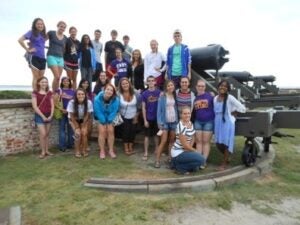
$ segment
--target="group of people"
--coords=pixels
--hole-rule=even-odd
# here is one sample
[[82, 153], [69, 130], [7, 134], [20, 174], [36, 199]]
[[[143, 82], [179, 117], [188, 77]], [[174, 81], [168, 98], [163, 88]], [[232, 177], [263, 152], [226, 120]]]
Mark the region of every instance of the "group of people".
[[[144, 133], [144, 153], [142, 159], [146, 161], [149, 156], [149, 146], [150, 138], [154, 137], [155, 149], [155, 168], [161, 168], [161, 156], [167, 145], [170, 167], [181, 174], [189, 173], [205, 167], [209, 156], [211, 139], [214, 134], [217, 147], [224, 155], [223, 161], [219, 169], [223, 170], [227, 166], [229, 154], [233, 152], [234, 142], [234, 125], [236, 112], [245, 112], [245, 107], [229, 93], [231, 85], [225, 80], [219, 83], [217, 97], [205, 91], [205, 81], [198, 80], [195, 88], [197, 92], [192, 91], [190, 86], [192, 57], [188, 46], [182, 43], [182, 35], [180, 29], [173, 32], [174, 43], [168, 50], [166, 57], [158, 51], [158, 43], [155, 39], [150, 41], [151, 52], [143, 59], [139, 49], [133, 50], [128, 44], [129, 38], [126, 34], [123, 38], [124, 44], [116, 40], [117, 36], [117, 30], [111, 30], [112, 40], [105, 43], [105, 72], [101, 60], [103, 46], [100, 42], [101, 30], [95, 30], [95, 40], [91, 40], [87, 34], [83, 35], [80, 43], [76, 38], [77, 30], [74, 26], [69, 29], [70, 37], [68, 38], [63, 34], [66, 28], [66, 22], [60, 21], [57, 25], [57, 30], [46, 32], [44, 21], [37, 17], [32, 24], [32, 28], [18, 40], [25, 51], [33, 77], [32, 85], [33, 89], [32, 98], [32, 103], [35, 114], [35, 121], [38, 126], [41, 149], [40, 159], [52, 154], [48, 148], [50, 129], [55, 107], [59, 107], [57, 102], [62, 101], [61, 111], [63, 115], [59, 120], [59, 149], [63, 151], [75, 147], [75, 157], [79, 158], [88, 156], [88, 138], [91, 132], [93, 121], [97, 121], [98, 131], [99, 158], [104, 159], [108, 156], [114, 159], [118, 156], [114, 148], [116, 128], [121, 135], [124, 153], [129, 156], [135, 153], [134, 144], [137, 124], [142, 122]], [[52, 93], [48, 81], [44, 75], [46, 66], [46, 61], [53, 74]], [[123, 123], [117, 127], [114, 121], [120, 115]], [[49, 39], [49, 48], [45, 59], [45, 43]], [[77, 88], [77, 73], [80, 68], [81, 79]], [[68, 75], [61, 78], [63, 67]], [[92, 92], [92, 81], [97, 82]]]

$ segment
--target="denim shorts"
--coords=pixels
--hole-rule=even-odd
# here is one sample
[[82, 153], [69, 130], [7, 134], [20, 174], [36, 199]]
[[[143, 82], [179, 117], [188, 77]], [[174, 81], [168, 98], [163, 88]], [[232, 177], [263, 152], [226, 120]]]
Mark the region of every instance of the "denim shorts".
[[195, 120], [194, 125], [194, 129], [197, 131], [204, 131], [213, 132], [214, 128], [214, 122], [213, 120], [205, 122], [201, 122], [197, 120]]
[[175, 122], [170, 122], [172, 123], [168, 123], [164, 124], [162, 130], [173, 131], [175, 131], [177, 126], [177, 123]]
[[[37, 125], [42, 124], [46, 124], [52, 122], [50, 121], [45, 122], [41, 116], [36, 113], [35, 112], [34, 120]], [[47, 117], [49, 117], [50, 116], [50, 112], [49, 114], [44, 115]]]
[[62, 67], [63, 69], [64, 65], [64, 61], [63, 57], [54, 56], [52, 55], [48, 55], [47, 58], [47, 64], [49, 68], [52, 66]]

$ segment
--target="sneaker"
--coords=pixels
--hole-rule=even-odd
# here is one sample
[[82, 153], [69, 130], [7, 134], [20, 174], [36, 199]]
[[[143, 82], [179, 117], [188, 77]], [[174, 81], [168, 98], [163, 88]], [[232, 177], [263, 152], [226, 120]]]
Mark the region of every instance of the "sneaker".
[[99, 155], [100, 159], [105, 159], [105, 152], [100, 151]]
[[157, 133], [157, 136], [161, 136], [163, 133], [162, 129], [161, 131], [160, 129]]
[[115, 151], [109, 151], [108, 153], [111, 158], [114, 159], [117, 157], [115, 153], [113, 152]]
[[187, 172], [177, 171], [176, 169], [175, 173], [179, 175], [190, 175], [190, 172], [186, 171]]
[[159, 161], [156, 161], [154, 165], [155, 168], [160, 168], [161, 166]]

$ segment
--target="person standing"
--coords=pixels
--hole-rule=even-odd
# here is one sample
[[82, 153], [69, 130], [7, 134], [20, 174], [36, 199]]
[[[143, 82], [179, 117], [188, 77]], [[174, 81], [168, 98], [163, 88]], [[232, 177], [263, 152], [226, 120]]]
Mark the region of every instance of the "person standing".
[[131, 61], [131, 60], [133, 49], [130, 45], [129, 47], [129, 43], [130, 39], [128, 35], [124, 35], [123, 38], [124, 51], [123, 56], [127, 61]]
[[[105, 43], [104, 52], [105, 50], [105, 65], [106, 71], [111, 62], [115, 59], [116, 59], [116, 50], [117, 48], [121, 49], [122, 54], [125, 50], [123, 45], [121, 42], [117, 41], [118, 32], [116, 30], [112, 30], [111, 33], [111, 40]], [[110, 79], [112, 78], [111, 75], [112, 74], [107, 73], [107, 77]]]
[[47, 62], [48, 66], [53, 74], [54, 78], [52, 84], [52, 90], [57, 90], [59, 86], [60, 77], [61, 77], [63, 70], [64, 66], [64, 62], [63, 55], [64, 57], [65, 46], [67, 41], [67, 37], [64, 34], [67, 24], [63, 21], [59, 21], [57, 25], [57, 30], [55, 31], [49, 31], [47, 34], [49, 41], [49, 48], [47, 54]]
[[221, 165], [218, 169], [220, 170], [224, 170], [228, 164], [229, 154], [233, 153], [234, 146], [235, 130], [235, 122], [237, 113], [239, 112], [241, 113], [246, 112], [245, 106], [240, 103], [235, 97], [229, 94], [230, 90], [230, 85], [228, 81], [224, 80], [218, 84], [218, 95], [214, 97], [214, 110], [215, 114], [214, 127], [215, 142], [218, 148], [223, 154], [223, 161]]
[[139, 91], [142, 92], [145, 90], [144, 79], [144, 65], [142, 57], [140, 50], [136, 49], [132, 52], [132, 59], [131, 63], [132, 69], [132, 83], [134, 84], [134, 88]]
[[123, 136], [122, 136], [125, 154], [128, 155], [134, 154], [135, 152], [133, 149], [134, 142], [136, 134], [136, 126], [138, 122], [138, 119], [140, 107], [140, 96], [138, 92], [133, 89], [133, 87], [128, 78], [124, 77], [120, 80], [119, 84], [119, 88], [118, 88], [120, 100], [120, 112], [122, 116], [124, 123], [121, 125], [122, 129]]
[[46, 77], [42, 77], [37, 80], [37, 86], [33, 92], [32, 93], [32, 106], [35, 113], [35, 122], [37, 126], [39, 132], [39, 136], [41, 151], [39, 158], [42, 159], [46, 157], [46, 156], [50, 156], [54, 155], [49, 151], [49, 138], [51, 126], [51, 122], [53, 117], [54, 109], [54, 102], [52, 97], [52, 93], [49, 89], [48, 79]]
[[98, 81], [97, 79], [96, 83], [94, 87], [93, 94], [95, 96], [102, 91], [104, 91], [105, 86], [109, 83], [109, 81], [106, 76], [106, 72], [104, 71], [102, 71], [99, 76]]
[[[72, 87], [72, 82], [69, 77], [62, 77], [60, 87], [60, 89], [56, 90], [56, 92], [54, 96], [54, 102], [61, 101], [63, 102], [62, 106], [64, 106], [60, 109], [63, 115], [58, 121], [59, 123], [59, 150], [63, 152], [65, 152], [67, 148], [68, 149], [74, 148], [73, 147], [74, 143], [73, 136], [73, 131], [71, 126], [70, 126], [67, 109], [67, 104], [68, 106], [69, 101], [73, 99], [75, 91]], [[54, 106], [57, 107], [57, 105]]]
[[176, 90], [176, 98], [179, 114], [182, 107], [186, 106], [190, 107], [191, 110], [192, 108], [195, 97], [195, 95], [193, 91], [189, 88], [190, 82], [188, 78], [186, 77], [181, 77], [180, 82], [180, 88]]
[[103, 45], [100, 41], [100, 40], [102, 33], [99, 29], [96, 29], [94, 32], [94, 40], [92, 40], [92, 44], [95, 52], [96, 60], [96, 68], [95, 72], [93, 76], [93, 81], [97, 81], [101, 72], [103, 71], [103, 65], [102, 67], [101, 57], [103, 49]]
[[105, 148], [105, 144], [107, 140], [108, 146], [108, 153], [111, 158], [116, 158], [116, 154], [114, 148], [114, 141], [115, 141], [113, 121], [116, 116], [119, 109], [120, 102], [118, 96], [117, 96], [115, 87], [111, 84], [107, 84], [104, 88], [104, 91], [100, 92], [95, 98], [94, 105], [94, 113], [95, 117], [98, 122], [98, 134], [99, 132], [98, 141], [100, 151], [99, 155], [100, 159], [105, 159], [106, 155]]
[[152, 76], [155, 78], [156, 82], [156, 86], [161, 90], [163, 90], [164, 83], [165, 81], [163, 72], [165, 71], [165, 60], [166, 62], [164, 55], [160, 52], [158, 50], [158, 42], [155, 40], [151, 40], [150, 43], [151, 52], [146, 55], [144, 59], [144, 82], [146, 82], [148, 76]]
[[[46, 28], [44, 22], [41, 18], [35, 18], [32, 24], [31, 30], [26, 33], [19, 38], [18, 41], [21, 46], [25, 49], [26, 53], [25, 55], [28, 61], [28, 63], [32, 73], [32, 87], [34, 91], [36, 87], [38, 79], [44, 76], [46, 65], [45, 50], [45, 43], [47, 39], [46, 30]], [[30, 40], [28, 44], [24, 44], [26, 40]]]
[[85, 79], [89, 81], [90, 85], [92, 84], [92, 77], [96, 68], [96, 58], [94, 49], [91, 41], [89, 35], [85, 34], [82, 37], [80, 45], [80, 51], [79, 62], [81, 75], [81, 79]]
[[144, 121], [145, 132], [144, 145], [144, 154], [142, 159], [145, 161], [148, 159], [149, 137], [154, 137], [155, 148], [155, 152], [157, 151], [158, 145], [158, 138], [156, 135], [158, 131], [157, 120], [157, 109], [158, 101], [161, 91], [155, 87], [155, 78], [152, 76], [148, 76], [147, 81], [148, 89], [143, 92], [142, 91], [141, 97], [142, 95], [142, 113]]
[[207, 161], [210, 151], [210, 144], [214, 128], [214, 116], [215, 118], [214, 109], [213, 98], [214, 98], [212, 94], [205, 91], [206, 86], [204, 80], [198, 80], [196, 86], [197, 94], [193, 103], [194, 117], [194, 127], [196, 131], [196, 148], [199, 153], [204, 156]]
[[189, 81], [191, 78], [191, 54], [189, 49], [187, 45], [183, 44], [182, 43], [182, 34], [180, 30], [175, 30], [173, 34], [174, 42], [176, 43], [170, 47], [169, 48], [167, 54], [167, 76], [166, 74], [167, 79], [170, 79], [174, 81], [177, 90], [178, 87], [179, 89], [180, 78], [183, 77], [188, 77]]
[[75, 90], [77, 86], [77, 76], [79, 67], [78, 63], [79, 55], [80, 42], [78, 41], [76, 37], [77, 33], [77, 29], [74, 27], [70, 27], [69, 30], [70, 37], [67, 39], [65, 48], [64, 57], [64, 68], [66, 71], [67, 75], [72, 82], [72, 88]]
[[176, 126], [178, 122], [178, 113], [176, 101], [175, 86], [173, 80], [169, 80], [164, 83], [166, 84], [165, 85], [164, 94], [159, 97], [158, 103], [157, 116], [157, 120], [158, 128], [162, 131], [161, 140], [156, 153], [156, 159], [154, 167], [159, 169], [161, 165], [160, 160], [163, 149], [166, 143], [168, 143], [168, 147], [169, 159], [171, 159], [170, 152], [170, 151], [175, 139], [175, 134]]
[[112, 76], [114, 79], [115, 88], [116, 87], [118, 87], [119, 83], [120, 80], [125, 77], [129, 78], [130, 77], [132, 73], [131, 71], [132, 71], [131, 67], [130, 62], [123, 58], [122, 54], [122, 50], [120, 48], [116, 48], [116, 59], [113, 60], [110, 64], [107, 69], [108, 75], [109, 73], [111, 78]]

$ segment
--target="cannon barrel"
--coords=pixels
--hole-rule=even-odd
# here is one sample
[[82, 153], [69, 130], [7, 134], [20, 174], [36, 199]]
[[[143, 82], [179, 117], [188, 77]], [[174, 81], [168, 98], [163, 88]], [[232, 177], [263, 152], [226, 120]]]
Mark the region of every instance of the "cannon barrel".
[[272, 75], [265, 75], [263, 76], [255, 76], [252, 78], [256, 79], [260, 79], [264, 81], [265, 82], [274, 82], [276, 79], [276, 77]]
[[191, 49], [192, 61], [192, 69], [199, 73], [200, 75], [201, 71], [208, 70], [217, 70], [221, 69], [224, 64], [229, 61], [229, 59], [224, 57], [230, 52], [226, 50], [220, 45], [207, 45], [209, 46], [199, 48]]
[[[253, 81], [253, 77], [249, 72], [245, 71], [220, 71], [222, 72], [218, 72], [218, 76], [221, 77], [231, 77], [235, 79], [236, 80], [241, 83], [251, 81]], [[211, 72], [212, 75], [216, 76], [216, 72]]]

